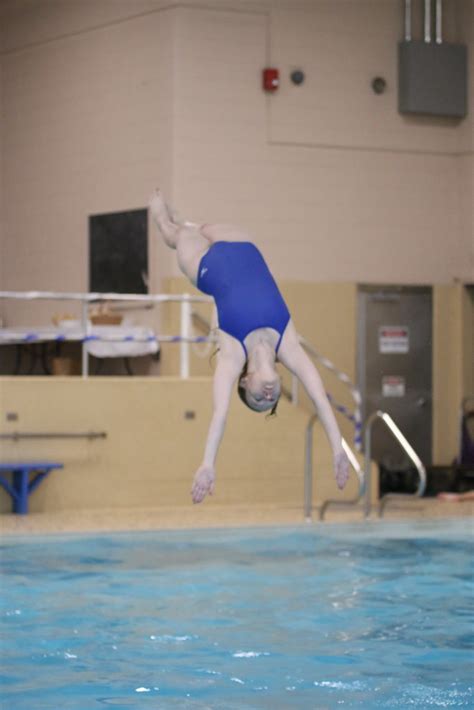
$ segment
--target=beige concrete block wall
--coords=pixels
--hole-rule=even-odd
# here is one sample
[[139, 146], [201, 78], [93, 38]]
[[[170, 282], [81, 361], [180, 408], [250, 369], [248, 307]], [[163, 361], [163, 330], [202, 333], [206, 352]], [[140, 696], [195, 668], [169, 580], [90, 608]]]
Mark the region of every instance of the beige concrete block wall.
[[[44, 458], [65, 462], [65, 470], [51, 474], [31, 496], [31, 512], [127, 507], [191, 506], [189, 491], [194, 473], [201, 460], [211, 411], [211, 379], [195, 378], [187, 382], [169, 378], [95, 378], [84, 381], [76, 378], [2, 378], [0, 410], [3, 431], [64, 432], [107, 431], [106, 440], [23, 440], [19, 442], [1, 441], [1, 458], [5, 460]], [[234, 398], [217, 465], [218, 478], [215, 495], [206, 504], [262, 505], [267, 504], [303, 508], [304, 435], [307, 416], [287, 403], [282, 403], [277, 417], [269, 420], [249, 412]], [[333, 477], [330, 448], [321, 429], [317, 425], [314, 437], [314, 502], [329, 497], [346, 498], [354, 494], [357, 486], [355, 476], [343, 494], [338, 494]], [[11, 505], [8, 495], [0, 489], [0, 511], [9, 512]], [[6, 411], [18, 413], [18, 423], [5, 423]], [[194, 419], [186, 419], [186, 412], [194, 412]]]
[[458, 451], [459, 433], [459, 411], [462, 395], [462, 310], [460, 298], [460, 289], [452, 285], [437, 285], [433, 291], [433, 463], [443, 465], [451, 463]]
[[469, 282], [474, 282], [474, 178], [474, 153], [472, 149], [459, 158], [459, 170], [461, 178], [461, 188], [459, 197], [460, 205], [460, 214], [463, 215], [462, 228], [468, 248], [466, 252], [466, 259], [470, 267], [471, 277], [464, 279]]
[[[199, 219], [236, 221], [254, 232], [278, 278], [318, 281], [428, 283], [471, 278], [472, 200], [472, 123], [400, 117], [396, 108], [396, 45], [402, 31], [402, 8], [395, 2], [317, 0], [313, 2], [226, 2], [167, 4], [147, 0], [107, 2], [69, 2], [26, 0], [2, 5], [2, 87], [5, 110], [2, 132], [5, 149], [3, 159], [5, 288], [84, 289], [87, 285], [87, 219], [91, 213], [145, 206], [150, 188], [159, 181], [183, 215]], [[472, 42], [470, 3], [445, 3], [446, 39]], [[151, 240], [151, 288], [158, 290], [163, 276], [178, 275], [173, 258]], [[261, 91], [261, 68], [269, 62], [281, 69], [281, 88], [274, 97]], [[13, 320], [19, 324], [48, 318], [52, 311], [16, 306]], [[388, 92], [376, 98], [369, 83], [375, 72], [388, 78]], [[297, 64], [307, 72], [304, 86], [294, 88], [287, 76]], [[462, 150], [468, 167], [458, 167]], [[470, 92], [470, 116], [474, 97]]]
[[459, 283], [449, 285], [438, 285], [434, 288], [433, 319], [433, 455], [434, 463], [445, 465], [451, 463], [459, 452], [459, 444], [460, 410], [463, 399], [474, 396], [474, 298], [472, 285], [467, 287]]
[[[397, 94], [398, 71], [396, 48], [402, 38], [403, 16], [398, 2], [385, 3], [374, 1], [354, 2], [343, 0], [336, 5], [327, 0], [308, 10], [294, 11], [287, 8], [271, 13], [271, 61], [284, 68], [282, 88], [271, 105], [271, 137], [274, 142], [308, 146], [408, 152], [454, 153], [459, 149], [460, 132], [451, 120], [411, 118], [398, 113]], [[458, 39], [460, 28], [456, 27], [455, 7], [444, 4], [444, 36], [449, 42]], [[306, 67], [307, 79], [303, 87], [295, 87], [288, 79], [288, 71], [292, 65]], [[386, 93], [378, 96], [371, 90], [370, 83], [375, 76], [385, 77], [387, 84]], [[413, 39], [422, 39], [421, 14], [415, 4], [412, 13], [414, 22]]]
[[50, 0], [46, 3], [35, 0], [3, 0], [0, 9], [0, 49], [6, 53], [22, 48], [35, 46], [58, 38], [101, 28], [111, 24], [122, 23], [134, 17], [144, 16], [170, 4], [161, 0], [134, 0], [132, 4], [127, 0], [117, 0], [103, 2], [95, 0], [81, 0], [77, 1]]
[[[396, 85], [397, 43], [402, 31], [401, 6], [396, 2], [317, 2], [304, 12], [296, 6], [273, 11], [268, 15], [187, 8], [179, 11], [177, 21], [175, 196], [181, 210], [197, 219], [239, 221], [252, 230], [277, 276], [289, 279], [373, 282], [426, 283], [471, 277], [469, 233], [464, 226], [466, 205], [460, 210], [459, 195], [463, 180], [458, 171], [464, 131], [462, 123], [450, 120], [402, 117], [398, 114]], [[269, 97], [260, 90], [260, 67], [269, 63], [281, 69], [281, 89]], [[446, 21], [447, 39], [469, 41], [464, 26], [452, 14], [456, 7], [451, 4]], [[373, 95], [369, 83], [376, 73], [387, 77], [388, 91], [382, 96]], [[303, 87], [294, 87], [287, 78], [292, 68], [301, 66], [308, 78]]]
[[[23, 49], [7, 51], [2, 57], [3, 79], [2, 87], [5, 110], [2, 133], [5, 148], [2, 164], [4, 191], [4, 286], [8, 289], [78, 290], [88, 291], [88, 218], [90, 214], [144, 207], [152, 187], [158, 182], [167, 190], [171, 189], [172, 163], [172, 113], [169, 109], [173, 91], [173, 12], [164, 10], [122, 21], [112, 23], [34, 44]], [[36, 306], [16, 305], [8, 320], [17, 324], [48, 321], [57, 305]], [[157, 292], [160, 278], [168, 269], [168, 253], [154, 240], [150, 240], [151, 289]]]

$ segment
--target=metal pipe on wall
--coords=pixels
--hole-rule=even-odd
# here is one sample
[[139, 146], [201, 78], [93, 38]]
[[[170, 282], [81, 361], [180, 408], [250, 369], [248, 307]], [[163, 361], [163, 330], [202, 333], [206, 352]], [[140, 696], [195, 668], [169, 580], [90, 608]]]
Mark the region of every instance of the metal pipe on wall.
[[405, 0], [405, 7], [404, 30], [404, 38], [406, 42], [411, 41], [412, 37], [412, 4], [411, 0]]
[[0, 433], [0, 440], [10, 440], [15, 442], [26, 439], [89, 439], [87, 440], [103, 439], [107, 438], [107, 432], [88, 432], [18, 432]]
[[432, 36], [431, 35], [431, 25], [432, 21], [431, 16], [431, 4], [432, 0], [425, 0], [424, 5], [424, 39], [425, 43], [431, 43]]
[[436, 0], [436, 44], [442, 44], [443, 41], [442, 36], [442, 0]]

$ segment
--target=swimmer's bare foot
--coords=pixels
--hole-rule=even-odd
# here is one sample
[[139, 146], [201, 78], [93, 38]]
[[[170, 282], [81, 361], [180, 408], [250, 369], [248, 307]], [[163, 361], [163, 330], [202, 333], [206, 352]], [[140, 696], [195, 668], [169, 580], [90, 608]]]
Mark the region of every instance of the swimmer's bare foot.
[[204, 464], [200, 466], [195, 475], [191, 492], [193, 503], [199, 503], [203, 501], [207, 494], [213, 495], [215, 483], [215, 470], [210, 466]]
[[180, 227], [174, 222], [170, 216], [170, 213], [165, 201], [163, 195], [159, 189], [156, 189], [149, 198], [149, 208], [154, 221], [162, 235], [167, 245], [171, 248], [176, 249], [176, 237]]

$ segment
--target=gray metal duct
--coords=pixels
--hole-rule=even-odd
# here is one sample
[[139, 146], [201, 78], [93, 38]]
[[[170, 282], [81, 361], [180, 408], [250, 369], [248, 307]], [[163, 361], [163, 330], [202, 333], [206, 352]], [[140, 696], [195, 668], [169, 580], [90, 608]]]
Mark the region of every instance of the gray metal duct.
[[403, 114], [416, 114], [461, 119], [467, 115], [467, 45], [443, 41], [443, 0], [424, 0], [423, 36], [419, 40], [412, 38], [412, 6], [418, 6], [418, 2], [414, 3], [410, 0], [404, 0], [404, 39], [399, 44], [399, 111]]

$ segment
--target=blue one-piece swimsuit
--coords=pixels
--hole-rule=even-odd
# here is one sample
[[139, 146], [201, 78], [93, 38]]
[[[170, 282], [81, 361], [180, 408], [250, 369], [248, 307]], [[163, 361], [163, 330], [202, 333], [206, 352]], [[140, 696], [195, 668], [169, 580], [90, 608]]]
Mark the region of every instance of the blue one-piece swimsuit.
[[290, 314], [276, 283], [257, 247], [252, 242], [231, 242], [219, 241], [214, 243], [202, 258], [199, 266], [197, 286], [203, 292], [214, 297], [217, 307], [219, 328], [239, 341], [247, 355], [244, 339], [251, 332], [259, 328], [271, 328], [276, 330], [280, 336], [276, 349], [277, 353], [283, 335], [290, 318]]

